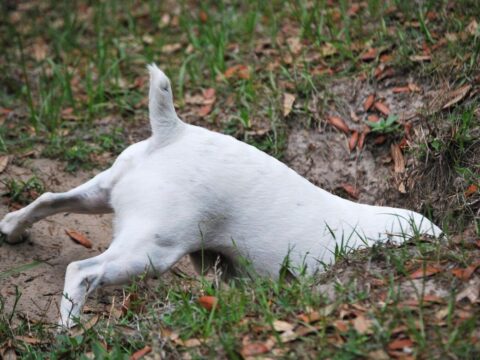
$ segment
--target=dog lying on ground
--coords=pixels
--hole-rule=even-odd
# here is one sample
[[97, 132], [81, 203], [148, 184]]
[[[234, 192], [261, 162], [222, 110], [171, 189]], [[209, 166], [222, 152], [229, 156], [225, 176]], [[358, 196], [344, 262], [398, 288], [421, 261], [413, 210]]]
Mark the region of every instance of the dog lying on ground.
[[350, 250], [390, 239], [402, 241], [416, 234], [441, 235], [441, 230], [420, 214], [404, 209], [357, 204], [331, 194], [315, 186], [279, 161], [257, 149], [231, 137], [184, 123], [176, 115], [169, 78], [155, 65], [150, 65], [149, 114], [152, 134], [150, 138], [130, 146], [119, 155], [112, 167], [85, 183], [65, 193], [45, 193], [27, 207], [6, 215], [0, 224], [0, 229], [9, 243], [22, 241], [25, 229], [41, 219], [59, 212], [70, 212], [96, 214], [115, 212], [113, 240], [109, 248], [98, 256], [69, 264], [66, 271], [65, 286], [60, 308], [61, 315], [60, 324], [69, 328], [80, 313], [87, 295], [98, 287], [128, 282], [131, 277], [147, 271], [165, 272], [185, 255], [189, 254], [196, 269], [201, 272], [219, 259], [225, 278], [232, 278], [239, 274], [239, 258], [247, 258], [255, 272], [261, 276], [277, 277], [287, 255], [291, 271], [295, 274], [301, 268], [311, 275], [324, 264], [333, 263], [336, 244], [340, 242]]

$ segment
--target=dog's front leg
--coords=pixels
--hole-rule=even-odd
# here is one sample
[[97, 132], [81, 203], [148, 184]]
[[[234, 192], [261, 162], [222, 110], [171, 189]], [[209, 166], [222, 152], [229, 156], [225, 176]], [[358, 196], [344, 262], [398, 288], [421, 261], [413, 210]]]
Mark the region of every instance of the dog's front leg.
[[30, 226], [34, 223], [48, 216], [61, 212], [92, 213], [107, 213], [112, 211], [109, 202], [109, 170], [99, 174], [95, 177], [87, 182], [65, 193], [45, 193], [29, 205], [17, 211], [7, 214], [0, 223], [0, 232], [5, 236], [5, 240], [10, 243], [16, 243], [21, 241], [25, 238], [24, 233], [26, 228]]
[[[125, 284], [133, 277], [145, 272], [152, 273], [163, 273], [176, 263], [185, 253], [179, 248], [169, 246], [167, 247], [147, 244], [142, 241], [141, 246], [133, 246], [132, 241], [128, 241], [130, 245], [124, 246], [126, 240], [131, 240], [122, 236], [118, 239], [114, 239], [110, 248], [100, 255], [93, 258], [74, 262], [68, 265], [66, 273], [65, 284], [60, 309], [60, 325], [68, 328], [73, 326], [80, 314], [88, 294], [98, 287], [113, 285]], [[154, 236], [148, 238], [153, 241]]]

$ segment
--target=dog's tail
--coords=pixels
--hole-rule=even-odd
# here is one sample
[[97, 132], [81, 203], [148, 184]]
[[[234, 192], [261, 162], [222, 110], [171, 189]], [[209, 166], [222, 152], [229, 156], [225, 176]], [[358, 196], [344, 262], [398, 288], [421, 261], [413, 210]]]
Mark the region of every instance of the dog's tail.
[[153, 136], [162, 142], [167, 141], [175, 135], [184, 123], [179, 119], [174, 108], [172, 91], [168, 77], [154, 64], [149, 64], [148, 68], [150, 76], [149, 105], [149, 115]]

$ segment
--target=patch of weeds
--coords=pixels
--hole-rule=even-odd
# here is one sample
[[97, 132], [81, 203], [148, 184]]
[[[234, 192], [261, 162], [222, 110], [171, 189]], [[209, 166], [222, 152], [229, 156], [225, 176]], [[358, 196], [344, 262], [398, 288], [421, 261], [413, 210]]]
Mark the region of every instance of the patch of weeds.
[[7, 192], [2, 196], [8, 197], [11, 203], [16, 203], [22, 205], [27, 204], [34, 200], [41, 194], [44, 192], [44, 186], [40, 179], [34, 176], [25, 181], [12, 179], [5, 180], [4, 183], [7, 188]]
[[400, 125], [397, 120], [398, 120], [398, 116], [396, 115], [390, 114], [386, 119], [382, 118], [378, 121], [377, 122], [373, 122], [367, 121], [367, 123], [371, 128], [371, 132], [376, 133], [386, 134], [395, 133], [399, 131], [400, 129]]

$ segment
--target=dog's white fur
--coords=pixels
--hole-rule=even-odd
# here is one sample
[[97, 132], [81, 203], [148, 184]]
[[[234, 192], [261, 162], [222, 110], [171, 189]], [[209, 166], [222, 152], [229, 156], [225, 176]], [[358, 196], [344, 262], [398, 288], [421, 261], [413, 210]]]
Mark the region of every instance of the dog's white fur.
[[130, 146], [118, 157], [112, 167], [80, 186], [65, 193], [45, 193], [27, 207], [7, 215], [0, 223], [0, 230], [11, 243], [20, 241], [26, 228], [41, 219], [59, 212], [98, 213], [115, 212], [114, 236], [110, 247], [102, 254], [86, 260], [73, 262], [67, 267], [64, 292], [61, 304], [61, 324], [71, 327], [73, 319], [79, 315], [87, 295], [99, 286], [126, 283], [132, 276], [148, 271], [164, 272], [186, 254], [190, 254], [196, 268], [207, 267], [220, 255], [225, 276], [235, 276], [239, 268], [238, 258], [247, 258], [258, 275], [277, 277], [287, 255], [293, 273], [303, 266], [309, 274], [319, 269], [321, 263], [333, 263], [336, 243], [354, 249], [391, 238], [402, 241], [416, 232], [438, 236], [442, 231], [420, 214], [403, 209], [357, 204], [331, 194], [315, 186], [282, 163], [253, 147], [228, 136], [184, 123], [176, 116], [169, 79], [154, 64], [149, 67], [150, 77], [149, 107], [152, 137]]

